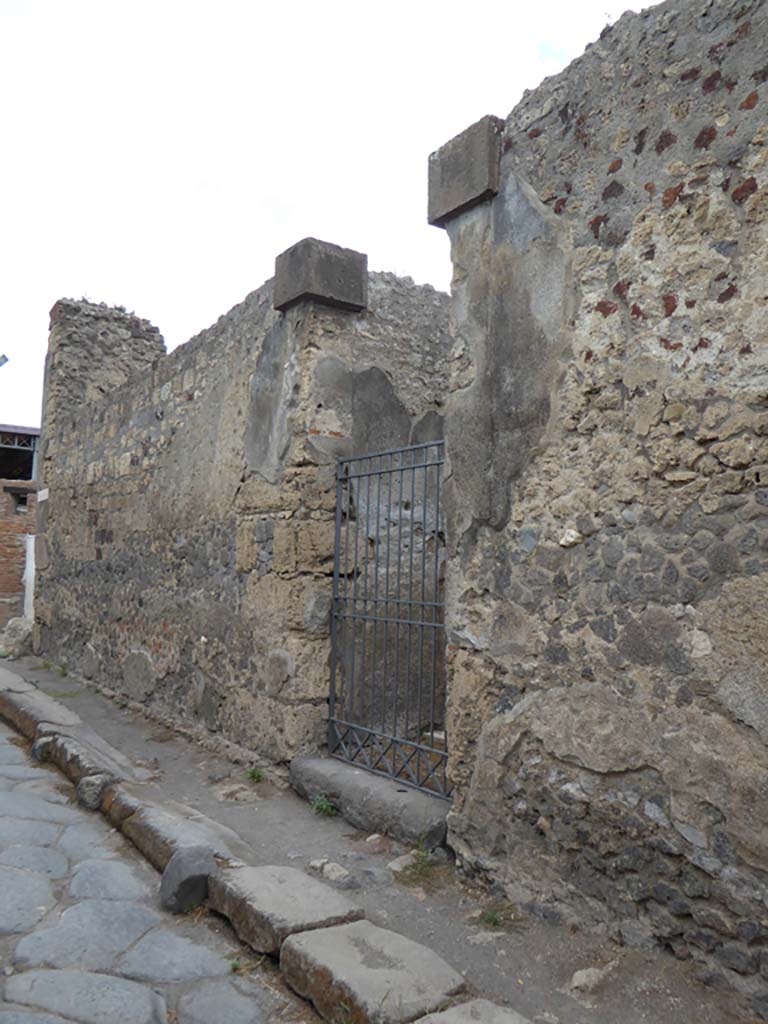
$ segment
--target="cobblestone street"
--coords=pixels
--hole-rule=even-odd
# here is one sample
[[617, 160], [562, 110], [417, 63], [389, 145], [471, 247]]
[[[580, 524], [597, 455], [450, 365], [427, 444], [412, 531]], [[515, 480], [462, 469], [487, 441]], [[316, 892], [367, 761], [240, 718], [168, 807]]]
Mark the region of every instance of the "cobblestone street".
[[270, 1020], [296, 1024], [317, 1019], [304, 1004], [283, 990], [278, 974], [239, 943], [223, 919], [194, 915], [177, 917], [159, 909], [159, 876], [100, 815], [91, 814], [74, 804], [74, 788], [56, 771], [33, 762], [15, 733], [0, 723], [0, 966], [1, 970], [0, 1024], [116, 1024], [259, 1024]]

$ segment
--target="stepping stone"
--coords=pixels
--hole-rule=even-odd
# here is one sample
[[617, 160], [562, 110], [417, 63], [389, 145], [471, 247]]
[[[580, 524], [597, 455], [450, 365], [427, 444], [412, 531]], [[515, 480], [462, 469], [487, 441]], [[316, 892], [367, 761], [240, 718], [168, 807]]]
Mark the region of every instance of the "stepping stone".
[[50, 883], [46, 877], [28, 870], [23, 870], [15, 867], [4, 866], [0, 868], [0, 936], [27, 931], [40, 921], [47, 911], [53, 906], [54, 898]]
[[14, 975], [6, 982], [4, 994], [6, 1001], [59, 1013], [83, 1024], [148, 1024], [167, 1024], [167, 1011], [163, 998], [144, 986], [131, 981], [83, 971], [62, 971], [40, 970]]
[[9, 847], [0, 854], [0, 864], [24, 869], [53, 878], [59, 878], [68, 873], [69, 867], [67, 858], [60, 852], [42, 847], [23, 845]]
[[248, 997], [240, 992], [233, 981], [213, 981], [197, 985], [181, 997], [178, 1004], [177, 1016], [178, 1024], [273, 1024], [277, 1017], [273, 1000], [262, 989], [254, 990]]
[[464, 990], [465, 979], [431, 950], [402, 936], [363, 921], [291, 936], [283, 945], [280, 956], [280, 966], [286, 981], [298, 994], [311, 1001], [326, 1020], [334, 1021], [342, 1003], [347, 1007], [350, 1020], [380, 1024], [404, 1024], [440, 1008], [449, 998]]
[[225, 869], [209, 878], [209, 907], [229, 918], [238, 936], [259, 952], [275, 954], [289, 935], [361, 919], [365, 912], [335, 890], [294, 868], [267, 866]]
[[60, 826], [29, 820], [9, 819], [0, 819], [0, 849], [21, 844], [31, 844], [37, 846], [46, 846], [52, 844], [58, 836], [60, 831]]
[[0, 792], [0, 817], [13, 817], [21, 819], [41, 820], [58, 824], [69, 824], [81, 819], [81, 812], [72, 807], [55, 805], [46, 800], [31, 794], [15, 792]]
[[162, 919], [157, 912], [141, 905], [118, 901], [87, 900], [65, 910], [57, 923], [49, 928], [38, 930], [24, 937], [16, 946], [15, 962], [25, 967], [48, 966], [62, 968], [76, 966], [92, 970], [107, 970], [116, 958]]
[[88, 860], [80, 863], [77, 867], [69, 886], [69, 892], [72, 897], [78, 899], [129, 900], [140, 900], [149, 898], [152, 894], [149, 885], [139, 878], [129, 865], [116, 860]]
[[117, 964], [117, 972], [130, 978], [157, 983], [168, 983], [183, 982], [229, 974], [231, 970], [229, 961], [206, 947], [165, 929], [156, 929], [143, 937]]
[[419, 1020], [417, 1024], [531, 1024], [529, 1019], [508, 1008], [503, 1008], [482, 999], [476, 999], [444, 1011], [429, 1015]]

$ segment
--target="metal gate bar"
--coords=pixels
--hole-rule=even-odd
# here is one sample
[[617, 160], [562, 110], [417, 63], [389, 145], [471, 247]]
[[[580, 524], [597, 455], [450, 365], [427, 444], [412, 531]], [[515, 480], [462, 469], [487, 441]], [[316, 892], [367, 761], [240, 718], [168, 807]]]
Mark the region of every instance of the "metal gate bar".
[[446, 777], [444, 610], [441, 571], [444, 539], [440, 508], [441, 477], [444, 460], [443, 441], [373, 453], [340, 461], [337, 470], [336, 539], [334, 564], [329, 749], [332, 755], [430, 792], [448, 797], [450, 790]]

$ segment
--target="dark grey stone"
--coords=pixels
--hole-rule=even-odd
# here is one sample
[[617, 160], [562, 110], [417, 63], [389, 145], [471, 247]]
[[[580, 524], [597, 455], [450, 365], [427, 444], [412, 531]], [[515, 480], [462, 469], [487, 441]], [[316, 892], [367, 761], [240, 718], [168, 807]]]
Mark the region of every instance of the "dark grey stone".
[[496, 194], [499, 190], [501, 146], [504, 121], [488, 114], [429, 156], [428, 220], [431, 225], [443, 226], [449, 219]]
[[739, 555], [737, 549], [732, 545], [725, 543], [717, 543], [708, 548], [707, 553], [707, 558], [709, 565], [713, 572], [726, 574], [737, 572], [739, 568]]
[[398, 784], [392, 780], [377, 776], [339, 761], [317, 757], [293, 758], [290, 768], [291, 783], [299, 794], [310, 800], [323, 793], [350, 823], [369, 832], [380, 832], [414, 845], [420, 844], [428, 850], [443, 844], [446, 832], [446, 818], [450, 805], [446, 801]]
[[601, 546], [601, 553], [604, 563], [609, 566], [616, 566], [620, 562], [624, 555], [624, 545], [620, 537], [614, 536], [606, 539]]
[[519, 530], [517, 536], [518, 543], [522, 550], [527, 553], [531, 553], [535, 548], [538, 542], [539, 531], [531, 527], [524, 527]]
[[758, 968], [758, 958], [756, 954], [745, 948], [735, 943], [727, 943], [718, 950], [715, 955], [721, 964], [729, 969], [741, 974], [754, 974]]
[[351, 310], [361, 310], [367, 307], [367, 255], [313, 238], [305, 238], [285, 251], [276, 258], [273, 304], [275, 309], [284, 311], [297, 302], [306, 299], [312, 299], [334, 307]]
[[211, 848], [204, 846], [187, 846], [179, 849], [172, 855], [163, 872], [160, 889], [160, 900], [163, 907], [176, 913], [183, 913], [199, 905], [208, 897], [208, 877], [217, 869]]

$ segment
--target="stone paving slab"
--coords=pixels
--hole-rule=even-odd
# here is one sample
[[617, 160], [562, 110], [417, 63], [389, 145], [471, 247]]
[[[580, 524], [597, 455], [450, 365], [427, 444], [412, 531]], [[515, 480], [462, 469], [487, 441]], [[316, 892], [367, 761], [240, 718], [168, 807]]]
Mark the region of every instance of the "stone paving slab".
[[72, 897], [78, 899], [125, 900], [138, 900], [151, 898], [153, 894], [146, 882], [139, 878], [134, 870], [128, 865], [116, 860], [88, 860], [80, 863], [76, 868], [69, 886], [69, 892]]
[[119, 960], [115, 970], [122, 975], [137, 980], [162, 983], [177, 983], [229, 974], [231, 970], [230, 961], [223, 956], [204, 946], [176, 934], [170, 929], [153, 929]]
[[91, 822], [86, 820], [64, 829], [56, 846], [72, 860], [78, 862], [87, 859], [102, 859], [114, 857], [117, 851], [121, 849], [122, 841], [117, 833], [104, 829], [98, 821]]
[[298, 869], [286, 867], [244, 867], [221, 870], [209, 879], [209, 907], [228, 917], [238, 935], [258, 952], [276, 954], [288, 935], [361, 919], [364, 915], [361, 909], [331, 887], [310, 877]]
[[39, 929], [24, 937], [16, 946], [15, 963], [25, 966], [80, 967], [95, 971], [108, 970], [116, 958], [161, 920], [160, 914], [150, 908], [137, 904], [103, 900], [86, 900], [66, 909], [57, 923], [50, 927]]
[[180, 999], [178, 1007], [178, 1024], [276, 1024], [273, 1006], [251, 985], [247, 995], [242, 989], [247, 987], [234, 981], [217, 980], [203, 983]]
[[52, 878], [60, 878], [69, 872], [69, 864], [67, 859], [61, 852], [44, 847], [21, 845], [16, 845], [0, 851], [0, 864], [24, 869]]
[[531, 1024], [529, 1019], [520, 1015], [516, 1011], [501, 1007], [482, 999], [476, 999], [444, 1011], [429, 1015], [421, 1019], [417, 1024]]
[[50, 882], [46, 876], [24, 869], [7, 866], [0, 866], [0, 935], [17, 933], [28, 930], [37, 924], [54, 904], [54, 896]]
[[20, 792], [0, 792], [0, 817], [14, 817], [18, 819], [26, 819], [39, 820], [64, 825], [79, 821], [78, 811], [73, 807], [54, 804], [47, 800], [30, 793]]
[[58, 1012], [84, 1024], [167, 1024], [167, 1013], [164, 999], [153, 991], [138, 983], [102, 974], [79, 971], [39, 970], [13, 976], [5, 984], [5, 999], [51, 1012]]
[[0, 765], [9, 766], [26, 766], [28, 763], [25, 753], [20, 747], [6, 742], [0, 742]]
[[345, 1006], [350, 1024], [404, 1024], [438, 1009], [466, 987], [464, 978], [431, 950], [400, 935], [378, 927], [366, 921], [358, 922], [294, 935], [286, 939], [281, 951], [280, 965], [287, 983], [299, 994], [312, 1001], [317, 1010], [326, 1020], [334, 1021], [341, 1006]]
[[55, 843], [61, 831], [61, 826], [39, 821], [7, 818], [0, 820], [0, 847], [31, 843], [38, 846], [47, 846]]

